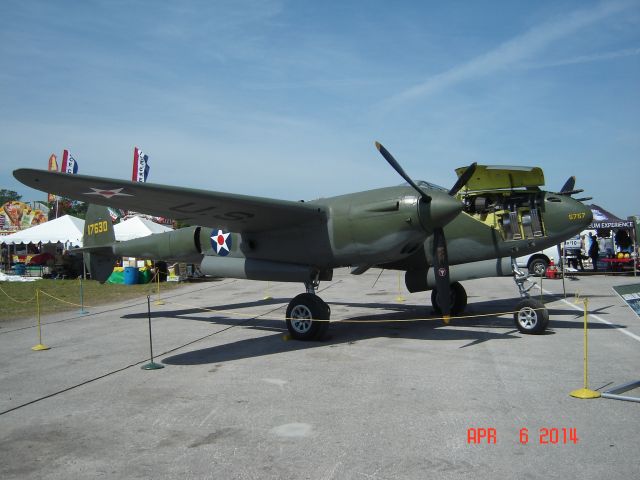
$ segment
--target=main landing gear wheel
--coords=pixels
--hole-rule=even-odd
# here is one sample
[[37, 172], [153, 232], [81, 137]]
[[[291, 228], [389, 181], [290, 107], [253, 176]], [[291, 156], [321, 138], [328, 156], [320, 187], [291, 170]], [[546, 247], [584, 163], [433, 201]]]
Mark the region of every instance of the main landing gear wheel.
[[330, 316], [330, 308], [324, 301], [314, 294], [308, 293], [304, 293], [297, 296], [290, 302], [286, 311], [286, 324], [292, 338], [305, 341], [322, 339], [328, 328]]
[[[451, 315], [455, 316], [463, 313], [467, 305], [467, 295], [463, 286], [458, 282], [451, 283]], [[437, 290], [433, 288], [431, 295], [431, 302], [434, 310], [437, 314], [441, 314], [442, 311], [437, 301]]]
[[549, 314], [544, 304], [540, 301], [529, 298], [521, 301], [517, 306], [514, 314], [514, 318], [516, 326], [521, 333], [530, 334], [541, 334], [546, 330], [549, 320]]

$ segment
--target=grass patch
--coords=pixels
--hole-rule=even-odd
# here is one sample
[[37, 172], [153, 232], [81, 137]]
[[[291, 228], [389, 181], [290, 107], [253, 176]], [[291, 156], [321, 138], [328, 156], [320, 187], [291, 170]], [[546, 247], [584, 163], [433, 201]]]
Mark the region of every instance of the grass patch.
[[[80, 280], [39, 280], [31, 282], [0, 282], [0, 322], [10, 320], [36, 316], [36, 310], [35, 293], [37, 289], [50, 295], [56, 299], [42, 293], [39, 294], [41, 316], [58, 312], [79, 310], [80, 298]], [[145, 300], [147, 295], [157, 293], [157, 284], [130, 285], [114, 284], [101, 284], [97, 281], [85, 280], [83, 284], [84, 303], [85, 308], [132, 299]], [[179, 286], [179, 282], [163, 282], [160, 286], [161, 296], [164, 291], [172, 290]]]

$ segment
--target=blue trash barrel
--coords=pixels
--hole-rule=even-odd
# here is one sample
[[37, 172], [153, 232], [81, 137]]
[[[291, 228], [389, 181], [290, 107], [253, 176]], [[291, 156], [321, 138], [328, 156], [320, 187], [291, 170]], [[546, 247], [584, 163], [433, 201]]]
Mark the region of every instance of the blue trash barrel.
[[16, 275], [25, 276], [26, 274], [26, 265], [23, 263], [16, 263], [14, 266], [14, 271]]
[[125, 267], [124, 270], [124, 284], [127, 285], [134, 285], [138, 283], [138, 281], [139, 271], [137, 267]]

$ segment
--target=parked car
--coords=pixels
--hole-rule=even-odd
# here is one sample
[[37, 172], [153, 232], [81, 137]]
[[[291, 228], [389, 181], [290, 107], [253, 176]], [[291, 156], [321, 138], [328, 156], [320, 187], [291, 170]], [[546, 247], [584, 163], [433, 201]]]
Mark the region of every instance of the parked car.
[[532, 254], [516, 258], [517, 265], [521, 268], [527, 268], [530, 273], [537, 276], [541, 276], [545, 274], [546, 270], [549, 265], [551, 260], [553, 260], [555, 265], [559, 265], [560, 260], [557, 246], [553, 246]]

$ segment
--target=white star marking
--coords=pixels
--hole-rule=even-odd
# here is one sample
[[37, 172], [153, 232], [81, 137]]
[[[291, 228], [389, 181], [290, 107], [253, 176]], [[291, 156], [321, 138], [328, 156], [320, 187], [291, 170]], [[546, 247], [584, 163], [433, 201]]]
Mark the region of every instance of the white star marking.
[[112, 198], [114, 196], [133, 196], [133, 195], [122, 193], [123, 188], [113, 189], [109, 190], [90, 187], [93, 192], [84, 192], [85, 195], [98, 195], [108, 199]]

